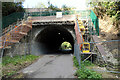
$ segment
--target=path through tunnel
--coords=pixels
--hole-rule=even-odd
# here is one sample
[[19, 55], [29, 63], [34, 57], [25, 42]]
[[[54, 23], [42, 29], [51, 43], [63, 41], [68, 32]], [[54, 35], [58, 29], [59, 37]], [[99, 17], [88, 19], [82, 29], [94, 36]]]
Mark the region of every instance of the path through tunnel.
[[52, 53], [56, 53], [61, 52], [60, 47], [62, 43], [66, 41], [70, 43], [72, 46], [72, 50], [70, 52], [72, 53], [74, 49], [74, 39], [72, 35], [65, 27], [61, 26], [49, 26], [47, 27], [40, 32], [35, 39], [35, 42], [37, 46], [37, 48], [40, 53], [41, 54], [45, 54], [46, 53], [47, 54]]

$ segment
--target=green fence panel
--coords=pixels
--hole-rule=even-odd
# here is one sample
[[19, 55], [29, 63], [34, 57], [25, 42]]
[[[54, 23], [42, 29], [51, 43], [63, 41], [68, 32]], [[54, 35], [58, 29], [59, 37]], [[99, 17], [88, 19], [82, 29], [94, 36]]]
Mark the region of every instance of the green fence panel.
[[62, 12], [62, 15], [68, 15], [75, 14], [75, 11], [46, 11], [42, 12], [30, 12], [30, 16], [36, 17], [39, 16], [56, 16], [56, 12]]
[[93, 11], [91, 10], [90, 16], [95, 27], [97, 35], [99, 36], [99, 20]]
[[13, 13], [9, 15], [2, 18], [2, 29], [6, 28], [7, 27], [15, 22], [17, 22], [18, 19], [22, 19], [24, 16], [24, 12], [16, 12], [14, 13]]
[[56, 15], [56, 11], [46, 11], [42, 12], [30, 12], [30, 16], [36, 17], [39, 16], [55, 16]]
[[50, 16], [56, 16], [56, 12], [58, 11], [50, 11], [49, 14], [50, 12]]

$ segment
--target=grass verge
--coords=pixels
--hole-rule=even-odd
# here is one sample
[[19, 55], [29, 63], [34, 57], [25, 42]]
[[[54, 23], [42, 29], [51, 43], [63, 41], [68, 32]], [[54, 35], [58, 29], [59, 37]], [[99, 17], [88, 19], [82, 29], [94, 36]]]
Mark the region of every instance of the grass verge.
[[76, 76], [80, 79], [85, 79], [89, 80], [87, 79], [97, 80], [101, 80], [102, 79], [102, 75], [98, 73], [87, 68], [85, 67], [90, 66], [94, 66], [94, 64], [89, 61], [85, 61], [84, 63], [81, 63], [81, 70], [79, 64], [75, 56], [73, 58], [74, 66], [78, 68], [75, 74], [75, 76]]
[[[16, 77], [13, 75], [18, 74], [18, 73], [19, 69], [20, 71], [21, 69], [26, 67], [31, 64], [39, 58], [39, 56], [31, 55], [21, 56], [17, 55], [12, 58], [8, 56], [3, 57], [2, 62], [2, 77], [5, 78], [13, 77], [11, 78]], [[18, 75], [16, 76], [20, 77]]]

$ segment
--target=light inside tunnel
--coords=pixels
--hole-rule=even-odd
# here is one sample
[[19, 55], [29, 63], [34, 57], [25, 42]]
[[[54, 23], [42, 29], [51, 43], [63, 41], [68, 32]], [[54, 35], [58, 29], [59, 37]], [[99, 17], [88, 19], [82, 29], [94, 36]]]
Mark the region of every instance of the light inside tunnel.
[[38, 45], [39, 53], [40, 51], [41, 50], [43, 54], [45, 53], [50, 54], [48, 53], [53, 53], [60, 52], [60, 48], [62, 43], [66, 41], [70, 43], [72, 47], [73, 47], [71, 51], [73, 52], [74, 48], [73, 50], [74, 46], [73, 48], [74, 44], [74, 39], [71, 33], [65, 28], [61, 26], [49, 26], [47, 27], [40, 32], [37, 36], [35, 40], [35, 41], [37, 44], [35, 45]]

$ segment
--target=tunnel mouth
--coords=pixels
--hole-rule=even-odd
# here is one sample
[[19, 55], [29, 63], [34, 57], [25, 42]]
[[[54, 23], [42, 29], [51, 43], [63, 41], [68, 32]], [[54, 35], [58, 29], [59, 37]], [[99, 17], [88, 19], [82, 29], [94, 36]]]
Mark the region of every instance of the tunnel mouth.
[[[73, 53], [74, 51], [74, 39], [72, 35], [67, 29], [68, 28], [62, 27], [64, 26], [60, 26], [56, 25], [58, 26], [52, 26], [44, 27], [46, 28], [42, 30], [36, 37], [34, 41], [36, 43], [39, 55], [40, 54], [53, 54], [60, 53], [58, 54], [69, 53]], [[61, 49], [60, 48], [62, 43], [66, 41], [69, 42], [71, 44], [72, 48], [70, 51], [66, 51], [66, 52]]]

